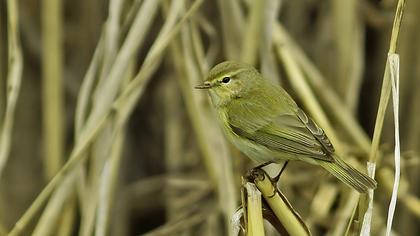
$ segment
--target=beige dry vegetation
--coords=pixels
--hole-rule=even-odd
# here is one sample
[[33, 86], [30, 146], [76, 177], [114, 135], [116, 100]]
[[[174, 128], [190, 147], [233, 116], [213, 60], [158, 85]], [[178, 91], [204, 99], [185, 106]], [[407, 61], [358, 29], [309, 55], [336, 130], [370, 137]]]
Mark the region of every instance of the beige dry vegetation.
[[[217, 63], [227, 59], [243, 61], [257, 66], [266, 78], [283, 85], [326, 132], [342, 157], [364, 171], [368, 160], [376, 162], [376, 177], [379, 187], [374, 191], [371, 235], [384, 235], [394, 175], [394, 122], [392, 110], [391, 81], [392, 68], [387, 62], [388, 52], [400, 54], [400, 85], [401, 180], [393, 228], [395, 235], [419, 235], [420, 205], [419, 171], [420, 107], [420, 26], [420, 1], [408, 0], [404, 13], [395, 14], [397, 5], [406, 1], [388, 0], [348, 0], [344, 1], [296, 0], [291, 1], [269, 0], [254, 1], [240, 0], [162, 0], [56, 1], [52, 0], [24, 1], [0, 1], [0, 235], [120, 235], [233, 235], [231, 218], [241, 203], [241, 177], [254, 165], [226, 141], [220, 129], [206, 94], [192, 88], [204, 79], [208, 70]], [[290, 163], [281, 178], [279, 199], [288, 200], [313, 235], [359, 235], [368, 201], [319, 168], [301, 163]], [[244, 184], [251, 209], [247, 219], [250, 235], [257, 235], [261, 228], [259, 216], [261, 197], [253, 184]], [[300, 221], [288, 204], [284, 204], [285, 219], [298, 226]], [[276, 235], [274, 228], [265, 223], [266, 235]], [[258, 180], [255, 185], [265, 194]], [[397, 21], [404, 16], [400, 29]], [[295, 228], [288, 232], [303, 232]]]

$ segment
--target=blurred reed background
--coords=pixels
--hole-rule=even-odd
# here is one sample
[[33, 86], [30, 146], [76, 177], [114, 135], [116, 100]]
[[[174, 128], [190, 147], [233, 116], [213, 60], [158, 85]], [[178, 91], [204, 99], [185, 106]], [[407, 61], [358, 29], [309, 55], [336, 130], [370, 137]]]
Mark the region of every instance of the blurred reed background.
[[[205, 93], [193, 89], [205, 76], [210, 67], [226, 59], [239, 60], [253, 64], [261, 70], [265, 77], [283, 85], [301, 105], [326, 131], [343, 157], [361, 168], [365, 168], [369, 154], [396, 4], [395, 0], [357, 0], [337, 1], [295, 0], [291, 1], [269, 0], [258, 1], [236, 0], [153, 0], [65, 1], [43, 0], [24, 1], [4, 0], [0, 5], [0, 236], [12, 230], [12, 235], [140, 235], [148, 232], [152, 235], [228, 235], [230, 231], [230, 218], [240, 203], [241, 176], [254, 165], [226, 141], [220, 130]], [[400, 112], [402, 155], [402, 177], [394, 224], [395, 235], [420, 235], [419, 171], [420, 105], [420, 26], [420, 1], [408, 0], [397, 50], [401, 57], [401, 85]], [[280, 187], [315, 235], [343, 235], [358, 203], [355, 193], [319, 168], [301, 163], [291, 163], [282, 177]], [[389, 109], [385, 118], [376, 173], [379, 186], [375, 192], [372, 235], [383, 235], [393, 180], [393, 158], [394, 130], [392, 113]]]

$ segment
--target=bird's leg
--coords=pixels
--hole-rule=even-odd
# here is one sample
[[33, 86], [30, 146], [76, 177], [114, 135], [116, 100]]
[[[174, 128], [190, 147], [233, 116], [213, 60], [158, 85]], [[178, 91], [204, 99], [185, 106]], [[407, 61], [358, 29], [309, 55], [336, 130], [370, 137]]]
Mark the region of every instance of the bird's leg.
[[285, 162], [280, 171], [278, 175], [273, 178], [272, 181], [274, 181], [276, 183], [278, 182], [281, 176], [287, 165], [289, 161], [285, 161]]
[[260, 169], [268, 165], [273, 163], [273, 161], [270, 161], [266, 162], [255, 167], [252, 169]]

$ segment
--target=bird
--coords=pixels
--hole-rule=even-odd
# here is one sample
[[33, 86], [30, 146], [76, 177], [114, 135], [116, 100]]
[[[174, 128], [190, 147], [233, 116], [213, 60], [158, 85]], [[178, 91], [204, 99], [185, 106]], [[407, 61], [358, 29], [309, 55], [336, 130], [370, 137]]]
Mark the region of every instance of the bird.
[[211, 102], [216, 111], [222, 129], [231, 143], [248, 157], [258, 164], [286, 161], [301, 161], [322, 167], [334, 176], [349, 186], [361, 193], [366, 193], [371, 189], [375, 189], [377, 185], [376, 181], [348, 164], [336, 154], [334, 147], [322, 128], [317, 125], [296, 103], [288, 93], [280, 86], [266, 79], [252, 66], [244, 63], [232, 61], [226, 61], [216, 65], [210, 70], [206, 79], [202, 84], [195, 86], [196, 89], [208, 90]]

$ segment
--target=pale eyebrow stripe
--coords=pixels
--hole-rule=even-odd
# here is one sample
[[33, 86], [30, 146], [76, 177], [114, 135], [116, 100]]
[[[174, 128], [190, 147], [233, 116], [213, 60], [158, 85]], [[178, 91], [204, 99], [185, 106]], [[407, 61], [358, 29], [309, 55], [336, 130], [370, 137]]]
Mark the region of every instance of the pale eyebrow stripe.
[[[222, 77], [227, 77], [225, 76], [231, 77], [244, 71], [248, 69], [245, 68], [242, 68], [235, 70], [229, 73]], [[221, 79], [221, 78], [223, 74], [221, 71], [217, 76], [216, 75], [214, 80], [218, 80]]]

